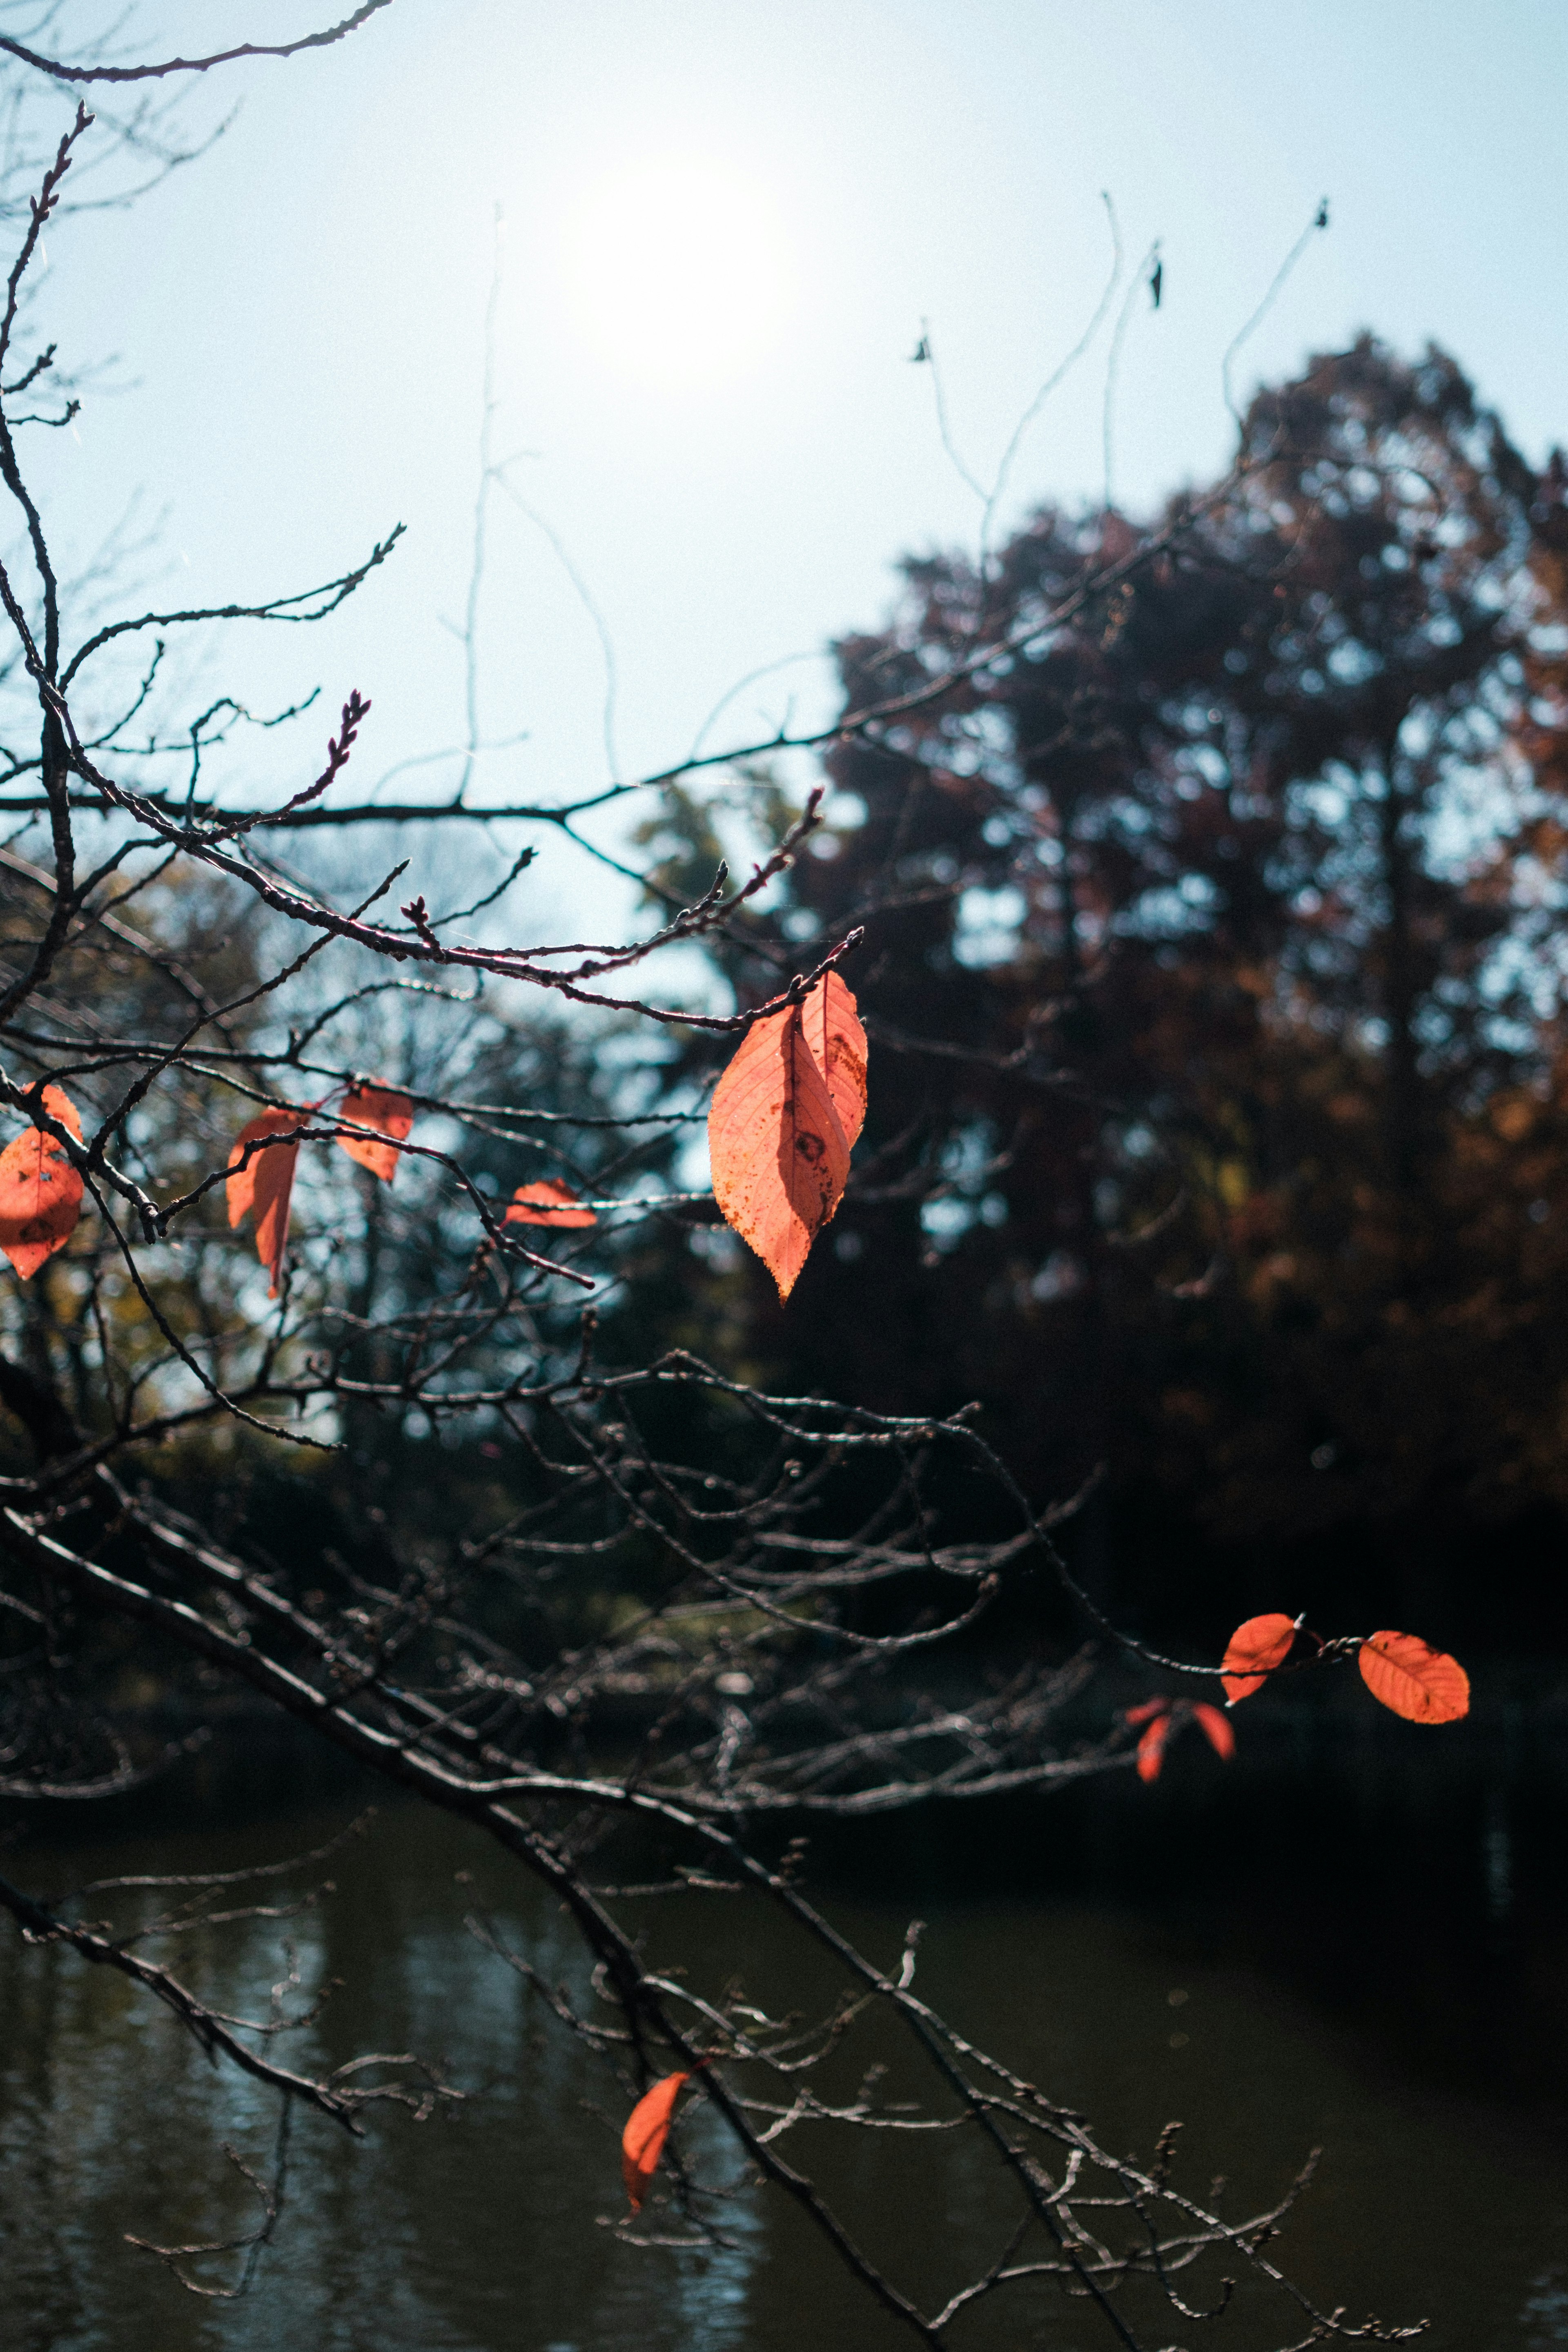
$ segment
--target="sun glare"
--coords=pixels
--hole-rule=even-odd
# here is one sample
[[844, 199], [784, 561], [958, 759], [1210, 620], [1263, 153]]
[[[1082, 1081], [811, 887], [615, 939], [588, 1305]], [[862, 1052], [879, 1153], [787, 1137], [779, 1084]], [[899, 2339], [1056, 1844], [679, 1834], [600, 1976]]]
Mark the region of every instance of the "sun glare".
[[566, 257], [573, 305], [584, 327], [620, 368], [647, 381], [682, 385], [728, 380], [756, 365], [783, 337], [795, 289], [789, 243], [777, 212], [765, 193], [728, 164], [700, 157], [648, 159], [626, 167], [594, 189], [573, 222]]

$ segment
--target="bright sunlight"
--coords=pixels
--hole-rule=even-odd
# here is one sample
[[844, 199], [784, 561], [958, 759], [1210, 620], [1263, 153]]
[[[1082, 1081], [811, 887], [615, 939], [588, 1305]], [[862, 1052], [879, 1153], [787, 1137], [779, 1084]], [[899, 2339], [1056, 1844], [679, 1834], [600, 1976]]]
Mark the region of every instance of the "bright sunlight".
[[759, 362], [781, 340], [795, 304], [795, 274], [789, 242], [775, 207], [762, 190], [729, 164], [707, 157], [645, 157], [595, 187], [572, 224], [567, 258], [574, 304], [586, 330], [617, 364], [648, 381], [682, 385], [731, 379]]

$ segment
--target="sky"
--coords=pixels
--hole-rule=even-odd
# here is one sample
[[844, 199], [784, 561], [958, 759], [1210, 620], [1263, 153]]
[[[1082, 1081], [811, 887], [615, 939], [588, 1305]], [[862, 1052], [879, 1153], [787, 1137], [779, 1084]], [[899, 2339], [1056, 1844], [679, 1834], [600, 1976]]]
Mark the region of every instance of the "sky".
[[[1331, 212], [1233, 363], [1237, 394], [1371, 328], [1407, 352], [1435, 338], [1468, 367], [1532, 457], [1568, 434], [1568, 219], [1561, 127], [1568, 109], [1568, 12], [1559, 0], [398, 0], [340, 48], [239, 70], [192, 100], [194, 124], [240, 103], [216, 147], [127, 213], [81, 214], [53, 227], [37, 324], [79, 362], [113, 354], [118, 387], [28, 452], [63, 546], [81, 564], [134, 493], [156, 541], [136, 562], [148, 601], [195, 604], [280, 593], [342, 572], [399, 520], [408, 528], [393, 562], [322, 629], [202, 631], [187, 650], [195, 688], [277, 708], [318, 686], [331, 710], [357, 686], [375, 705], [356, 761], [360, 793], [449, 793], [467, 726], [460, 624], [469, 591], [489, 299], [502, 224], [493, 332], [491, 446], [515, 495], [490, 500], [479, 625], [478, 797], [553, 800], [681, 759], [726, 694], [710, 748], [826, 717], [832, 705], [827, 642], [888, 613], [901, 552], [975, 546], [983, 504], [942, 446], [931, 367], [910, 362], [926, 322], [957, 457], [985, 488], [1023, 412], [1096, 313], [1110, 266], [1110, 195], [1131, 284], [1158, 238], [1163, 300], [1120, 299], [1019, 448], [998, 519], [1005, 530], [1041, 501], [1105, 496], [1108, 356], [1120, 344], [1109, 430], [1113, 495], [1136, 510], [1225, 466], [1234, 436], [1222, 392], [1223, 359], [1326, 194]], [[248, 737], [232, 774], [267, 796], [297, 790], [323, 730], [309, 719], [303, 738]], [[300, 0], [232, 0], [224, 26], [279, 36], [324, 20]], [[171, 47], [211, 38], [211, 7], [149, 5], [142, 22]], [[587, 887], [550, 852], [530, 885], [542, 910]], [[68, 20], [85, 31], [110, 12], [73, 0]], [[616, 691], [606, 747], [606, 640]]]

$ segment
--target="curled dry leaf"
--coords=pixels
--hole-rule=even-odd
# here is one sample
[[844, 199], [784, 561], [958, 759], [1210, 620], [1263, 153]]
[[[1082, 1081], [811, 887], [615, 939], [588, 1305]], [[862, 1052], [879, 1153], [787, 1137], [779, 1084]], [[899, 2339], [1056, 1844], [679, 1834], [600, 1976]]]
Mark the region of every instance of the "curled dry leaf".
[[622, 2141], [622, 2175], [633, 2212], [640, 2211], [643, 2200], [665, 2147], [679, 2092], [689, 2077], [686, 2072], [676, 2072], [661, 2079], [637, 2102], [626, 2126]]
[[847, 1145], [852, 1149], [863, 1127], [868, 1107], [868, 1043], [852, 992], [836, 971], [826, 974], [805, 999], [801, 1011], [806, 1042], [825, 1078]]
[[1199, 1702], [1192, 1705], [1192, 1715], [1216, 1754], [1226, 1762], [1234, 1758], [1236, 1748], [1235, 1731], [1228, 1717], [1220, 1709], [1210, 1704]]
[[1228, 1701], [1233, 1705], [1261, 1687], [1269, 1672], [1283, 1663], [1295, 1641], [1295, 1622], [1279, 1612], [1254, 1616], [1239, 1626], [1230, 1638], [1222, 1665], [1223, 1682]]
[[[30, 1279], [49, 1256], [65, 1245], [79, 1221], [84, 1188], [82, 1178], [58, 1139], [34, 1126], [0, 1151], [0, 1248], [23, 1280]], [[81, 1121], [75, 1106], [62, 1089], [49, 1084], [41, 1089], [41, 1108], [81, 1139]]]
[[[792, 1006], [752, 1024], [715, 1089], [708, 1122], [714, 1193], [723, 1217], [770, 1268], [782, 1301], [787, 1300], [818, 1233], [837, 1211], [848, 1174], [849, 1144], [828, 1083], [809, 1043], [805, 1007]], [[817, 1022], [830, 1046], [837, 1037], [839, 1082], [854, 1114], [853, 1063], [842, 1008]], [[854, 1000], [844, 991], [851, 1017]]]
[[1457, 1720], [1468, 1714], [1470, 1688], [1466, 1672], [1452, 1656], [1435, 1651], [1418, 1636], [1390, 1631], [1374, 1632], [1363, 1644], [1357, 1656], [1363, 1678], [1375, 1698], [1396, 1714], [1415, 1723], [1433, 1724]]
[[341, 1118], [354, 1126], [376, 1130], [375, 1135], [338, 1134], [338, 1148], [380, 1180], [390, 1183], [395, 1175], [400, 1154], [395, 1147], [408, 1136], [415, 1118], [414, 1104], [402, 1092], [371, 1084], [351, 1089], [342, 1104]]
[[1158, 1777], [1162, 1769], [1165, 1747], [1172, 1728], [1173, 1716], [1167, 1707], [1150, 1718], [1139, 1740], [1136, 1754], [1136, 1765], [1140, 1779], [1146, 1784], [1152, 1784]]
[[537, 1180], [518, 1188], [502, 1219], [503, 1224], [515, 1223], [575, 1228], [593, 1226], [598, 1221], [595, 1211], [582, 1204], [578, 1195], [563, 1181], [554, 1178]]
[[299, 1152], [298, 1138], [308, 1114], [300, 1110], [276, 1107], [266, 1109], [239, 1131], [230, 1153], [226, 1183], [231, 1229], [255, 1213], [257, 1255], [269, 1273], [269, 1297], [277, 1297], [289, 1226], [292, 1189]]

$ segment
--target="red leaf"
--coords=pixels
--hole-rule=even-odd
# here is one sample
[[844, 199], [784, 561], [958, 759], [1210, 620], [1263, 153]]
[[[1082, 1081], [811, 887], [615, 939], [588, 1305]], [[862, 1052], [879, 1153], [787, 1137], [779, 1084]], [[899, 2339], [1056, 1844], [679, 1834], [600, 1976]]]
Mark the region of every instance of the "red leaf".
[[867, 1063], [868, 1048], [853, 993], [837, 971], [831, 971], [810, 991], [801, 1008], [806, 1042], [826, 1080], [848, 1147], [852, 1148], [862, 1129], [868, 1107]]
[[1194, 1703], [1192, 1707], [1193, 1716], [1215, 1752], [1223, 1760], [1229, 1761], [1234, 1757], [1236, 1747], [1234, 1728], [1227, 1716], [1220, 1709], [1207, 1703]]
[[689, 2074], [679, 2071], [661, 2079], [637, 2102], [626, 2126], [622, 2141], [622, 2174], [633, 2211], [639, 2211], [647, 2188], [659, 2161], [669, 2132], [676, 2099]]
[[1172, 1727], [1172, 1716], [1168, 1709], [1150, 1720], [1139, 1741], [1137, 1750], [1137, 1769], [1142, 1781], [1151, 1785], [1158, 1777], [1163, 1765], [1164, 1748]]
[[541, 1179], [518, 1188], [502, 1219], [503, 1224], [515, 1223], [574, 1228], [593, 1226], [597, 1221], [595, 1212], [581, 1204], [578, 1194], [558, 1179]]
[[1396, 1714], [1415, 1723], [1432, 1724], [1458, 1720], [1469, 1710], [1469, 1683], [1464, 1669], [1449, 1655], [1434, 1651], [1421, 1637], [1391, 1631], [1379, 1631], [1364, 1641], [1358, 1654], [1362, 1676], [1375, 1698]]
[[[70, 1130], [79, 1142], [82, 1139], [82, 1129], [80, 1116], [71, 1098], [59, 1087], [52, 1084], [45, 1084], [41, 1090], [41, 1105], [44, 1110]], [[30, 1097], [37, 1089], [29, 1087], [27, 1093]]]
[[1154, 1697], [1124, 1711], [1123, 1720], [1131, 1727], [1149, 1721], [1159, 1715], [1170, 1711], [1170, 1701], [1163, 1697]]
[[[49, 1256], [66, 1244], [79, 1221], [84, 1188], [82, 1177], [58, 1139], [32, 1127], [0, 1151], [0, 1248], [23, 1280], [30, 1279]], [[41, 1089], [41, 1107], [80, 1139], [82, 1124], [76, 1108], [62, 1089], [48, 1084]]]
[[395, 1175], [400, 1154], [395, 1147], [408, 1136], [415, 1118], [414, 1106], [405, 1094], [372, 1084], [351, 1089], [341, 1107], [341, 1118], [353, 1125], [372, 1129], [391, 1140], [384, 1142], [368, 1136], [337, 1135], [336, 1143], [349, 1157], [382, 1181], [390, 1183]]
[[[269, 1273], [269, 1298], [277, 1296], [287, 1239], [293, 1183], [299, 1150], [298, 1139], [275, 1140], [298, 1137], [308, 1113], [275, 1106], [263, 1111], [238, 1133], [227, 1162], [232, 1172], [226, 1179], [230, 1226], [237, 1228], [247, 1214], [255, 1213], [257, 1255]], [[246, 1160], [247, 1149], [259, 1145]]]
[[1248, 1619], [1233, 1633], [1223, 1661], [1223, 1682], [1228, 1700], [1233, 1704], [1261, 1688], [1268, 1672], [1283, 1663], [1294, 1642], [1296, 1628], [1292, 1619], [1274, 1612]]
[[781, 1302], [787, 1300], [817, 1234], [836, 1213], [848, 1173], [849, 1146], [828, 1085], [807, 1041], [800, 1008], [792, 1006], [754, 1024], [717, 1084], [708, 1119], [714, 1193], [723, 1217], [765, 1263], [778, 1285]]

